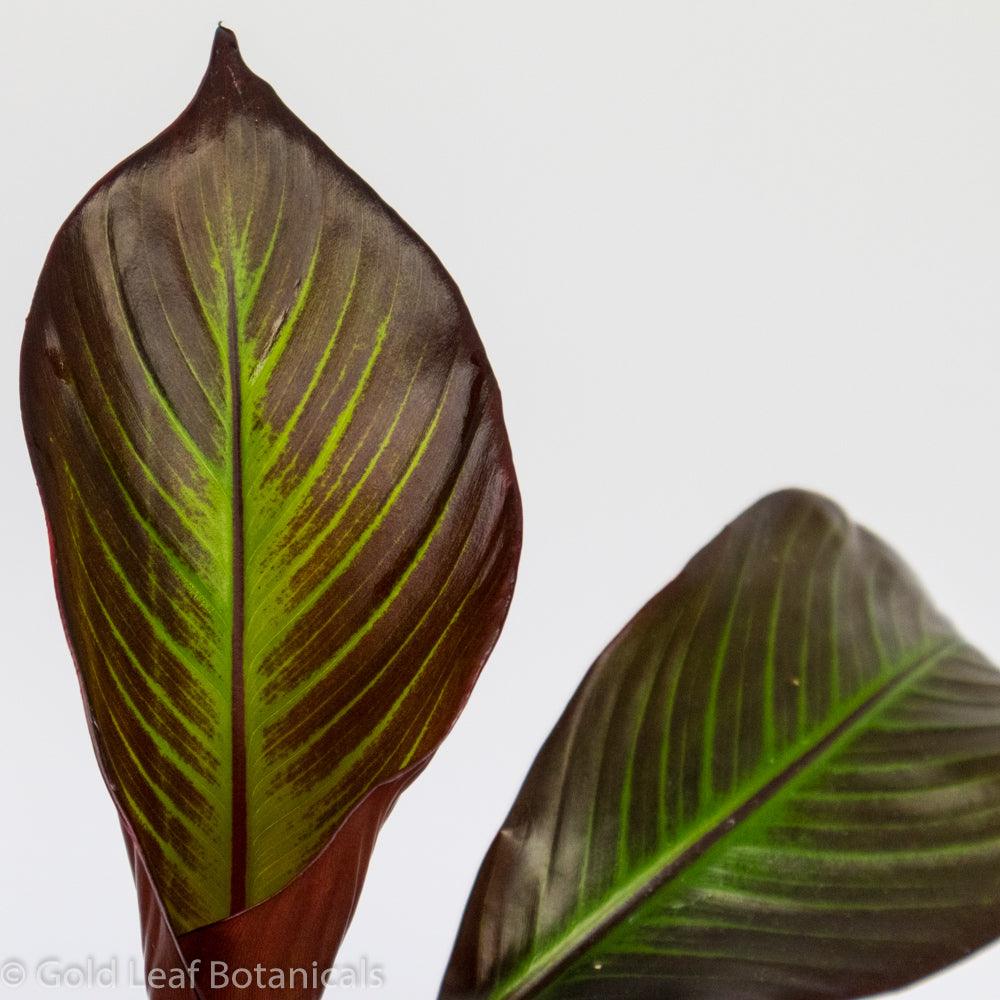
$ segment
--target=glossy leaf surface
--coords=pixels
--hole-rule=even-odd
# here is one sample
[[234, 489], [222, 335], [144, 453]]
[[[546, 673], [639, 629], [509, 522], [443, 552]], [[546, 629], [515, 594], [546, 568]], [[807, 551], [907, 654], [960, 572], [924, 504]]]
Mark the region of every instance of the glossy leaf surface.
[[898, 557], [824, 499], [788, 491], [764, 499], [731, 524], [631, 621], [594, 664], [536, 761], [479, 873], [441, 993], [444, 998], [721, 998], [747, 1000], [860, 997], [902, 985], [963, 956], [1000, 934], [1000, 675], [939, 616]]
[[[459, 291], [424, 243], [245, 67], [230, 31], [219, 28], [208, 72], [193, 102], [173, 125], [96, 185], [60, 229], [46, 262], [26, 326], [21, 377], [25, 429], [51, 532], [58, 596], [82, 682], [100, 762], [174, 935], [202, 929], [273, 897], [302, 875], [374, 789], [387, 789], [377, 822], [452, 726], [500, 630], [511, 595], [520, 543], [520, 508], [496, 383]], [[352, 874], [368, 861], [363, 837], [362, 857], [341, 859]]]

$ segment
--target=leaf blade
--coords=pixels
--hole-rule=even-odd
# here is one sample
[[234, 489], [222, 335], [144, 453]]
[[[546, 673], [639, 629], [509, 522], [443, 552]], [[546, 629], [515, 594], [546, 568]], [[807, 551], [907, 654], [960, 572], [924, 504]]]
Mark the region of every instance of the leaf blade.
[[39, 280], [22, 347], [22, 409], [29, 448], [51, 529], [57, 589], [102, 769], [176, 936], [194, 932], [277, 896], [315, 859], [366, 797], [417, 774], [456, 718], [500, 630], [511, 595], [520, 545], [520, 507], [496, 382], [459, 291], [427, 246], [244, 66], [231, 32], [220, 28], [203, 86], [177, 122], [97, 184], [60, 229]]
[[[1000, 882], [982, 866], [961, 888], [970, 915], [944, 935], [897, 948], [890, 962], [869, 948], [868, 962], [815, 972], [816, 944], [789, 922], [780, 948], [760, 930], [774, 955], [799, 971], [782, 979], [781, 961], [755, 963], [747, 930], [713, 937], [683, 924], [719, 916], [701, 897], [712, 894], [705, 872], [727, 869], [734, 880], [754, 851], [767, 858], [768, 836], [820, 840], [828, 815], [805, 830], [795, 828], [794, 790], [812, 775], [823, 775], [835, 748], [871, 732], [878, 712], [890, 711], [923, 676], [980, 669], [998, 705], [951, 707], [943, 700], [933, 708], [960, 735], [955, 718], [979, 717], [1000, 748], [1000, 692], [995, 671], [958, 639], [893, 554], [825, 501], [805, 494], [788, 492], [767, 498], [734, 522], [634, 618], [593, 667], [542, 751], [480, 871], [442, 989], [443, 997], [718, 996], [754, 997], [857, 996], [903, 984], [987, 941], [1000, 925]], [[984, 785], [1000, 799], [998, 760], [987, 755], [974, 766], [985, 770]], [[916, 765], [911, 745], [896, 762], [898, 782]], [[1000, 813], [985, 813], [994, 846], [1000, 837]], [[620, 805], [623, 789], [635, 781], [626, 822]], [[736, 904], [719, 920], [736, 926], [740, 913]], [[822, 895], [823, 883], [798, 887]], [[755, 829], [763, 829], [762, 841], [750, 844]]]

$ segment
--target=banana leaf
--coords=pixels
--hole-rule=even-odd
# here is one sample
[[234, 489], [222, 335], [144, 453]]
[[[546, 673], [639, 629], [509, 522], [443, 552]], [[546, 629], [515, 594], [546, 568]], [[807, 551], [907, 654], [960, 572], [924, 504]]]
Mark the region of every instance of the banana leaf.
[[823, 498], [793, 490], [767, 497], [734, 521], [645, 606], [596, 660], [535, 762], [478, 875], [441, 992], [442, 999], [812, 1000], [861, 997], [903, 986], [969, 954], [1000, 934], [1000, 673], [936, 611], [908, 569], [886, 546]]
[[[177, 121], [97, 183], [60, 227], [41, 274], [22, 343], [21, 396], [26, 435], [50, 530], [57, 596], [79, 677], [97, 756], [121, 819], [139, 890], [148, 969], [159, 977], [154, 997], [319, 996], [322, 985], [216, 990], [204, 975], [212, 960], [237, 968], [325, 971], [351, 917], [377, 831], [402, 788], [424, 767], [456, 719], [501, 629], [512, 593], [520, 545], [520, 504], [496, 381], [457, 286], [422, 240], [245, 66], [232, 31], [219, 27], [203, 84]], [[173, 987], [161, 980], [179, 970], [193, 974]]]

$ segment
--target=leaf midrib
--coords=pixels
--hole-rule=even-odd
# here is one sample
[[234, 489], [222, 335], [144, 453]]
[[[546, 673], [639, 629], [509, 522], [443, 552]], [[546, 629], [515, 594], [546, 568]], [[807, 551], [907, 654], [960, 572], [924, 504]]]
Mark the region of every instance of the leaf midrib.
[[245, 614], [245, 545], [244, 522], [242, 370], [240, 358], [240, 327], [237, 306], [234, 266], [231, 253], [226, 268], [227, 300], [227, 340], [230, 412], [231, 558], [231, 635], [230, 639], [231, 695], [231, 841], [229, 914], [245, 910], [247, 901], [248, 830], [246, 722], [244, 648]]
[[959, 640], [945, 640], [935, 648], [914, 654], [910, 662], [904, 662], [891, 674], [881, 676], [859, 692], [844, 708], [838, 719], [808, 748], [788, 754], [743, 797], [729, 800], [673, 847], [669, 853], [656, 859], [640, 871], [584, 920], [551, 943], [544, 951], [500, 982], [487, 994], [490, 1000], [527, 1000], [553, 981], [568, 965], [642, 904], [645, 900], [696, 862], [709, 849], [751, 815], [773, 800], [807, 769], [817, 764], [870, 718], [890, 696], [900, 693], [945, 656], [962, 646]]

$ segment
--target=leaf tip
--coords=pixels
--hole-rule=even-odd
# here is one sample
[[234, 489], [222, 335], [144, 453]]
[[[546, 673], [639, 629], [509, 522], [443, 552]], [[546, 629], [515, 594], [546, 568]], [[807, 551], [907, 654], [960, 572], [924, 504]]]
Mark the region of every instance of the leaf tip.
[[236, 108], [245, 107], [248, 101], [260, 96], [262, 86], [266, 86], [244, 62], [236, 36], [236, 32], [226, 26], [220, 21], [215, 30], [215, 36], [212, 40], [212, 53], [208, 61], [208, 66], [195, 98], [195, 103], [201, 110], [201, 114], [229, 114]]
[[219, 75], [222, 79], [235, 81], [239, 78], [252, 75], [243, 59], [235, 32], [220, 21], [215, 32], [209, 64], [208, 72], [209, 76]]
[[743, 515], [753, 518], [771, 517], [785, 523], [792, 521], [797, 517], [811, 516], [824, 523], [831, 529], [844, 533], [850, 529], [851, 522], [844, 510], [836, 503], [825, 496], [811, 490], [798, 487], [787, 487], [766, 495], [751, 506]]

